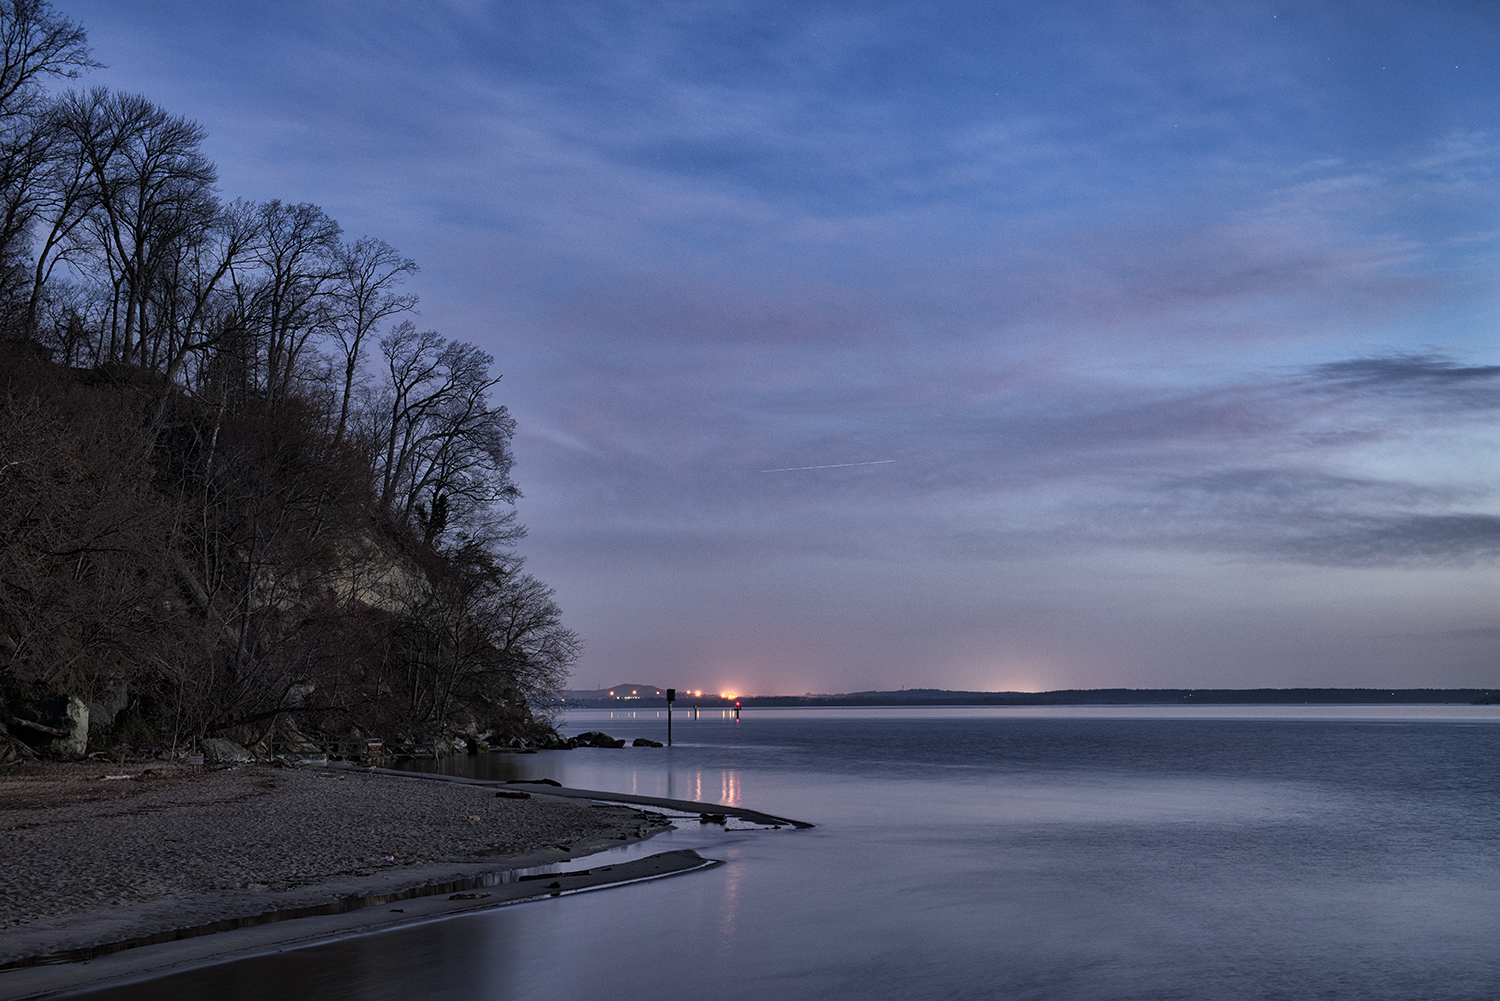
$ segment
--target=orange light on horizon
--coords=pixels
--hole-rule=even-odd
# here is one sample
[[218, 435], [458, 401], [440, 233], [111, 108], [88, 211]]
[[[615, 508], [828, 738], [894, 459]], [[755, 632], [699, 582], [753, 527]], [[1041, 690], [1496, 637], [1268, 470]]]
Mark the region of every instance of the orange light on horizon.
[[720, 697], [727, 700], [732, 700], [738, 697], [736, 693], [726, 691], [720, 693]]

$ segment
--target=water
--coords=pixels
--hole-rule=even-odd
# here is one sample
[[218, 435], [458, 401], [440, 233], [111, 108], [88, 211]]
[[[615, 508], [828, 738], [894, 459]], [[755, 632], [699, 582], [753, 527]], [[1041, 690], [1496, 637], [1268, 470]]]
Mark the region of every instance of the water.
[[[729, 714], [675, 713], [675, 747], [486, 756], [443, 763], [493, 777], [553, 777], [566, 785], [743, 805], [820, 825], [810, 831], [727, 831], [693, 822], [619, 853], [637, 856], [687, 846], [729, 864], [704, 873], [536, 903], [233, 963], [93, 995], [101, 998], [330, 999], [676, 999], [982, 998], [1027, 999], [1495, 998], [1500, 992], [1500, 716], [1494, 708], [1235, 709], [1227, 710], [910, 710], [747, 711], [737, 724]], [[565, 728], [665, 739], [661, 714], [576, 713]]]

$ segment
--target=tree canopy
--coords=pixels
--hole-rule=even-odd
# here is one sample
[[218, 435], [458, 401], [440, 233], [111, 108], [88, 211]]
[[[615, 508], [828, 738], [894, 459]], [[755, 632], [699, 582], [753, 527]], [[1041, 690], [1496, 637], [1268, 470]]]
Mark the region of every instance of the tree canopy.
[[501, 379], [488, 352], [416, 326], [416, 296], [403, 287], [418, 265], [367, 234], [350, 240], [322, 208], [306, 202], [224, 200], [203, 147], [206, 130], [142, 97], [104, 89], [48, 91], [94, 66], [84, 30], [40, 0], [0, 0], [0, 698], [11, 715], [43, 696], [65, 694], [101, 704], [122, 691], [139, 719], [178, 736], [350, 730], [511, 729], [546, 725], [535, 707], [561, 684], [579, 650], [547, 587], [523, 570], [512, 477], [514, 420], [493, 398]]

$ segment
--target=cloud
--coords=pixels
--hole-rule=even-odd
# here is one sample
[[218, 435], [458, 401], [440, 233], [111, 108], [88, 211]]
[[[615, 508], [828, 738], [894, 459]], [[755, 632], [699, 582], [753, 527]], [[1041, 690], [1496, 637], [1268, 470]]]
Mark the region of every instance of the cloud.
[[1452, 514], [1426, 515], [1412, 514], [1370, 518], [1350, 518], [1320, 534], [1308, 534], [1287, 542], [1285, 557], [1300, 562], [1337, 566], [1386, 566], [1412, 564], [1464, 564], [1500, 555], [1500, 516], [1484, 514]]
[[1463, 365], [1440, 353], [1424, 352], [1360, 358], [1325, 363], [1314, 367], [1307, 373], [1310, 381], [1349, 394], [1383, 394], [1456, 410], [1491, 411], [1500, 408], [1500, 365]]
[[[881, 609], [960, 607], [1011, 626], [1036, 612], [1065, 632], [1106, 600], [1134, 614], [1211, 600], [1223, 567], [1292, 596], [1309, 581], [1382, 580], [1409, 605], [1453, 606], [1424, 592], [1433, 567], [1489, 573], [1500, 474], [1492, 460], [1500, 381], [1492, 343], [1500, 122], [1491, 77], [1454, 77], [1447, 50], [1466, 46], [1478, 65], [1490, 32], [1469, 3], [1361, 8], [1315, 3], [1272, 19], [1267, 4], [1105, 3], [1064, 19], [1049, 5], [759, 0], [654, 4], [448, 1], [438, 4], [268, 1], [250, 13], [179, 0], [77, 1], [113, 68], [90, 81], [144, 91], [207, 125], [228, 195], [320, 202], [351, 232], [384, 237], [421, 263], [422, 323], [494, 353], [522, 433], [517, 448], [529, 553], [567, 569], [550, 578], [567, 606], [580, 594], [612, 630], [629, 619], [643, 664], [682, 619], [717, 621], [719, 606], [760, 608], [752, 631], [775, 628], [796, 578], [798, 613], [840, 635], [846, 661], [891, 659], [899, 627], [854, 610], [883, 586]], [[767, 477], [759, 469], [898, 459], [895, 463]], [[953, 641], [980, 651], [1008, 642], [995, 628]], [[943, 638], [915, 625], [903, 658]], [[1147, 600], [1125, 586], [1154, 574], [1166, 582]], [[1321, 591], [1306, 603], [1312, 621], [1337, 604]], [[639, 593], [648, 578], [672, 600]]]

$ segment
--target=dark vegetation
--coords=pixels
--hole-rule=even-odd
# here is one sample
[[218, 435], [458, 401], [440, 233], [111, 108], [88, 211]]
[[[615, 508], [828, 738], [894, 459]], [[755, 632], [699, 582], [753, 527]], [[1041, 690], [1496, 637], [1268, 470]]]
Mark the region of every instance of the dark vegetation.
[[99, 89], [56, 91], [93, 65], [83, 29], [41, 0], [0, 0], [0, 622], [0, 744], [39, 743], [90, 707], [94, 744], [181, 745], [212, 735], [254, 744], [307, 737], [531, 736], [549, 729], [538, 701], [559, 687], [578, 649], [546, 587], [522, 570], [511, 476], [513, 419], [489, 398], [497, 382], [489, 354], [417, 327], [403, 281], [418, 267], [378, 238], [349, 239], [316, 205], [223, 200], [198, 127], [143, 98]]

